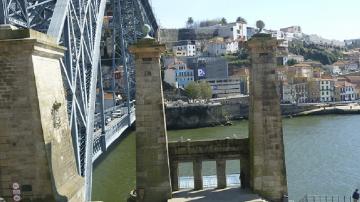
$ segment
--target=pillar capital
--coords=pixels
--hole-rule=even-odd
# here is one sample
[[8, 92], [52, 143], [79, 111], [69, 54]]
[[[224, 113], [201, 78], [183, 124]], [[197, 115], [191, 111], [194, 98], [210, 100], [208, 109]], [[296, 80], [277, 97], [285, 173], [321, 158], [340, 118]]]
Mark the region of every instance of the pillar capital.
[[247, 47], [249, 48], [252, 53], [262, 53], [271, 52], [275, 53], [279, 42], [276, 38], [273, 37], [269, 34], [255, 34], [247, 43]]
[[154, 39], [145, 38], [140, 40], [137, 43], [129, 47], [130, 52], [134, 54], [136, 58], [159, 58], [160, 56], [166, 49], [165, 45], [159, 43]]
[[66, 48], [59, 46], [54, 38], [50, 36], [40, 32], [30, 29], [18, 29], [12, 26], [6, 25], [2, 25], [0, 28], [0, 43], [5, 47], [15, 46], [19, 47], [21, 46], [23, 51], [32, 51], [36, 55], [38, 55], [58, 59], [63, 58]]

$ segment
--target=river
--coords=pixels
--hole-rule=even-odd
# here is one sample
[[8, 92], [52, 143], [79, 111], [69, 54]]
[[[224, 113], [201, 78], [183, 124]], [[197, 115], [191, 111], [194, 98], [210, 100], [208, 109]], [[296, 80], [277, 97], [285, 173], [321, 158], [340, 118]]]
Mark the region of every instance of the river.
[[[360, 115], [327, 115], [325, 116], [315, 116], [301, 117], [290, 119], [284, 119], [283, 122], [288, 186], [290, 199], [298, 201], [306, 194], [337, 195], [350, 195], [355, 188], [360, 188]], [[125, 202], [129, 192], [135, 185], [135, 134], [132, 132], [119, 143], [113, 146], [94, 166], [93, 185], [93, 201], [99, 200], [106, 202]], [[222, 126], [206, 128], [172, 131], [168, 131], [168, 137], [170, 141], [184, 139], [210, 139], [232, 137], [247, 137], [248, 133], [248, 125], [247, 121], [236, 121], [233, 126]], [[212, 162], [208, 162], [204, 167], [208, 167], [206, 174], [210, 175], [215, 174], [215, 168]], [[235, 162], [230, 162], [227, 172], [236, 172], [239, 168], [239, 164]], [[188, 165], [181, 165], [180, 175], [184, 176], [189, 175], [190, 170]]]

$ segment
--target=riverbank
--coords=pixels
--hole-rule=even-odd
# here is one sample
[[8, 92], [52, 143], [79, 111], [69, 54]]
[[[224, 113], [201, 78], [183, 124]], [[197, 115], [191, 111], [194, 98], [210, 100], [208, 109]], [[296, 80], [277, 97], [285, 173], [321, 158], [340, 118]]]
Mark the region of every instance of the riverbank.
[[301, 116], [320, 115], [329, 115], [333, 114], [334, 115], [353, 114], [360, 114], [360, 107], [358, 104], [354, 104], [352, 103], [350, 104], [334, 106], [328, 106], [318, 107], [320, 108], [305, 111], [291, 115], [290, 116]]
[[[166, 114], [167, 128], [168, 130], [191, 129], [195, 128], [212, 127], [220, 125], [230, 125], [233, 120], [244, 120], [248, 119], [249, 111], [249, 106], [246, 98], [242, 98], [240, 99], [232, 100], [228, 99], [219, 103], [192, 103], [194, 104], [185, 103], [174, 105], [166, 105]], [[321, 103], [302, 103], [300, 104], [281, 104], [281, 113], [283, 117], [307, 116], [311, 115], [352, 114], [360, 114], [360, 107], [358, 103], [333, 103], [329, 104]]]

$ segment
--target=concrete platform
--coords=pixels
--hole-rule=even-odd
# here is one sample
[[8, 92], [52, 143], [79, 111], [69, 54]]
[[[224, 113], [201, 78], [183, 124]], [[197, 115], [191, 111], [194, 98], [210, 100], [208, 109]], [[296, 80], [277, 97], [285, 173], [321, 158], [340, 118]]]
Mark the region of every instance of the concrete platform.
[[235, 188], [217, 189], [208, 189], [196, 191], [190, 190], [183, 190], [176, 192], [174, 192], [173, 197], [173, 199], [167, 201], [170, 202], [185, 202], [189, 201], [200, 202], [266, 202], [257, 195], [247, 190], [241, 190], [240, 188], [236, 187]]

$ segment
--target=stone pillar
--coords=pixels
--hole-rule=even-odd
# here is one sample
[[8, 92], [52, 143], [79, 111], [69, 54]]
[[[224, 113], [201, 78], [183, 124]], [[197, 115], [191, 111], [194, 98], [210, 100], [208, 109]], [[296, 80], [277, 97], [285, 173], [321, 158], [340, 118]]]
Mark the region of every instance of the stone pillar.
[[178, 178], [179, 180], [178, 172], [179, 168], [178, 163], [178, 161], [171, 161], [170, 163], [170, 167], [171, 179], [172, 191], [178, 191], [179, 189], [179, 183]]
[[137, 44], [130, 47], [130, 51], [135, 54], [136, 66], [136, 178], [137, 200], [141, 202], [152, 202], [156, 201], [161, 202], [167, 201], [171, 196], [171, 188], [169, 164], [168, 153], [167, 137], [165, 121], [160, 62], [160, 54], [165, 50], [165, 46], [157, 43], [154, 39], [142, 39]]
[[249, 121], [250, 154], [251, 176], [251, 186], [254, 191], [260, 194], [264, 197], [272, 201], [280, 201], [285, 193], [287, 196], [287, 186], [285, 162], [284, 148], [280, 104], [279, 86], [276, 77], [276, 56], [278, 41], [267, 34], [257, 34], [251, 38], [248, 42], [252, 64], [250, 71], [250, 98]]
[[227, 184], [226, 183], [226, 160], [224, 159], [217, 159], [216, 162], [217, 179], [217, 188], [221, 189], [226, 188]]
[[70, 201], [83, 202], [85, 194], [84, 189], [84, 179], [78, 174], [70, 129], [68, 120], [67, 105], [59, 60], [63, 56], [64, 48], [57, 45], [55, 40], [44, 34], [32, 30], [24, 29], [18, 30], [3, 25], [0, 29], [0, 197], [4, 197], [6, 201], [10, 201], [12, 184], [19, 183], [24, 201]]
[[194, 183], [194, 190], [199, 190], [203, 189], [202, 171], [202, 161], [198, 159], [193, 161], [193, 167]]

